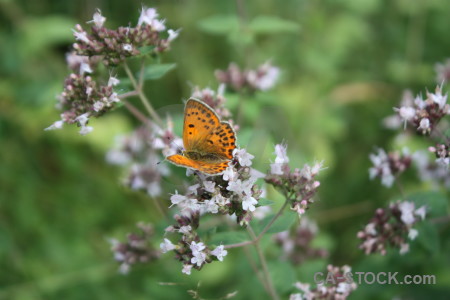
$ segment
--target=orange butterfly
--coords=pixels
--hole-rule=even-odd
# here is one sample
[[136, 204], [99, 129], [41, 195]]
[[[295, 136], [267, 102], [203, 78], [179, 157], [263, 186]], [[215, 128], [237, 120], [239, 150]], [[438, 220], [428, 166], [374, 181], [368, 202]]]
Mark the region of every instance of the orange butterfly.
[[233, 158], [233, 151], [236, 147], [236, 135], [231, 125], [227, 122], [221, 121], [215, 112], [208, 105], [201, 101], [191, 98], [186, 103], [184, 114], [183, 139], [185, 150], [180, 154], [173, 155], [166, 157], [169, 161], [176, 165], [193, 169], [209, 175], [220, 175], [228, 166], [229, 161]]

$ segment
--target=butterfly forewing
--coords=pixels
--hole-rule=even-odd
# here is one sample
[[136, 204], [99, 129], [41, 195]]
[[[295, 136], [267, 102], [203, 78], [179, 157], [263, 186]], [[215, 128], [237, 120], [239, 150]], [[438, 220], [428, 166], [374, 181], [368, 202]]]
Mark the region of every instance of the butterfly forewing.
[[228, 162], [210, 163], [199, 161], [195, 161], [188, 158], [184, 156], [176, 154], [171, 156], [167, 157], [168, 160], [177, 165], [193, 169], [198, 170], [203, 173], [211, 175], [216, 175], [222, 173], [228, 166]]

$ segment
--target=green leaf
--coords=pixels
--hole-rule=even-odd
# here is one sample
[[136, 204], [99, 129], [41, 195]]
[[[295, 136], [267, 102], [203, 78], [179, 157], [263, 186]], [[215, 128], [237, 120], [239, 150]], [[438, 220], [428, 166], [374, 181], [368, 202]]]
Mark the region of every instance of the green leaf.
[[440, 246], [439, 234], [435, 226], [432, 224], [428, 222], [422, 222], [416, 226], [419, 233], [417, 239], [420, 244], [427, 250], [432, 254], [436, 254], [439, 252]]
[[408, 196], [407, 199], [415, 203], [416, 207], [418, 208], [426, 204], [427, 210], [427, 217], [437, 217], [444, 216], [448, 214], [448, 205], [447, 198], [442, 193], [434, 191], [430, 191], [426, 192], [419, 192]]
[[219, 245], [222, 244], [231, 244], [238, 243], [250, 240], [250, 239], [246, 233], [241, 231], [236, 231], [238, 232], [223, 232], [217, 233], [213, 236], [209, 242], [209, 244]]
[[[278, 217], [276, 221], [272, 224], [267, 233], [276, 233], [284, 231], [289, 229], [298, 218], [297, 214], [290, 210], [286, 210], [282, 215]], [[267, 224], [269, 224], [275, 215], [276, 214], [273, 214], [266, 217], [259, 223], [258, 230], [258, 234], [264, 229]]]
[[293, 289], [293, 285], [296, 279], [295, 271], [290, 263], [284, 262], [271, 262], [268, 266], [273, 283], [276, 290], [281, 293], [287, 293]]
[[154, 80], [159, 79], [172, 70], [176, 67], [176, 64], [153, 64], [155, 65], [150, 65], [145, 68], [144, 73], [144, 80]]
[[148, 54], [152, 54], [155, 48], [155, 46], [145, 46], [141, 47], [137, 49], [140, 53], [141, 54], [137, 56], [140, 56], [146, 55]]
[[284, 20], [280, 18], [272, 16], [258, 16], [250, 22], [249, 27], [252, 32], [256, 34], [265, 34], [288, 33], [294, 33], [299, 31], [300, 27], [297, 23], [290, 21]]
[[267, 206], [275, 204], [273, 203], [275, 202], [267, 199], [263, 198], [258, 201], [259, 206]]
[[234, 15], [215, 15], [199, 21], [198, 26], [202, 31], [212, 34], [221, 35], [226, 35], [232, 33], [230, 32], [235, 32], [239, 31], [239, 22], [238, 18]]

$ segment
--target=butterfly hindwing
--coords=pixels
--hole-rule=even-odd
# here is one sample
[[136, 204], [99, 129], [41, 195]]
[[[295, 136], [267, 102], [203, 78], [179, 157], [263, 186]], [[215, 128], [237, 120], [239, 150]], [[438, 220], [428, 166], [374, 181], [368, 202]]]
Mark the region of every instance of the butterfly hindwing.
[[228, 162], [210, 163], [192, 160], [182, 155], [177, 154], [167, 157], [168, 160], [177, 165], [197, 170], [203, 173], [210, 175], [217, 175], [223, 172], [228, 166]]

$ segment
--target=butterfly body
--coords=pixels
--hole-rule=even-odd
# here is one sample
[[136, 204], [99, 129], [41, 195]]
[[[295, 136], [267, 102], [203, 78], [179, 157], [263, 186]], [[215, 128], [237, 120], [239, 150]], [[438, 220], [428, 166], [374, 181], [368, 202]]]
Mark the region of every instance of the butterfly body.
[[221, 121], [213, 109], [201, 101], [191, 98], [186, 103], [184, 116], [183, 139], [185, 150], [180, 154], [171, 155], [167, 157], [169, 161], [177, 165], [193, 169], [209, 175], [219, 175], [227, 168], [229, 162], [233, 156], [233, 151], [236, 147], [236, 140], [235, 133], [231, 125], [227, 122]]

